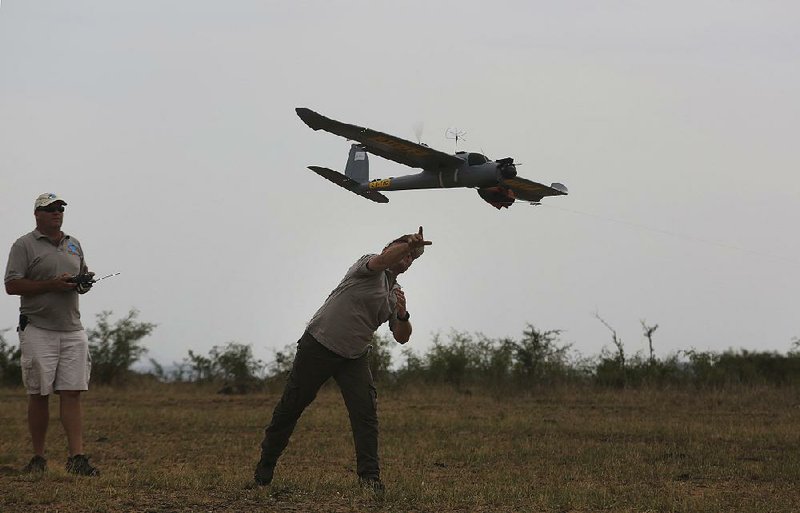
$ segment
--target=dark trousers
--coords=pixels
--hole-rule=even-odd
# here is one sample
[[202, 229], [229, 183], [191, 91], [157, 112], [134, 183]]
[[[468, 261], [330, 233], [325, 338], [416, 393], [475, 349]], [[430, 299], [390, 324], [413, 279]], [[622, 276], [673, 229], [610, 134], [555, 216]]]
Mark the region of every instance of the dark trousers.
[[315, 398], [320, 388], [330, 377], [334, 378], [340, 388], [349, 416], [354, 439], [357, 463], [357, 474], [363, 478], [378, 478], [380, 474], [378, 452], [377, 394], [368, 364], [368, 354], [356, 359], [345, 358], [327, 349], [306, 332], [299, 340], [295, 360], [282, 396], [274, 410], [271, 422], [265, 429], [265, 437], [261, 445], [263, 463], [274, 465], [286, 446], [299, 418], [304, 410]]

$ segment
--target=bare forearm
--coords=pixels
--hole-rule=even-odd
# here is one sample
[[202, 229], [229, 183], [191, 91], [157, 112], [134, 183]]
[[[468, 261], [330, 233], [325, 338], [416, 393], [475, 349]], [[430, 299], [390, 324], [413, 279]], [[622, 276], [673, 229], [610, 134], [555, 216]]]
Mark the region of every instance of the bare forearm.
[[396, 243], [385, 249], [381, 254], [373, 256], [368, 263], [369, 268], [374, 271], [381, 271], [390, 268], [399, 262], [411, 253], [411, 245], [408, 243]]
[[17, 279], [5, 283], [5, 287], [7, 294], [12, 295], [27, 296], [59, 291], [68, 290], [72, 287], [64, 286], [64, 281], [60, 279], [44, 280]]

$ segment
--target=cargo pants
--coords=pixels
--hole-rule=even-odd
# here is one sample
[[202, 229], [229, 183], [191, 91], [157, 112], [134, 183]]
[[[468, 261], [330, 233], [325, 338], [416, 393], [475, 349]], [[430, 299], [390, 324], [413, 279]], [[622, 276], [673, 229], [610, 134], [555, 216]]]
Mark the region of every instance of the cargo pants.
[[349, 359], [332, 352], [314, 339], [309, 333], [305, 332], [298, 342], [294, 363], [281, 398], [274, 410], [270, 424], [266, 428], [262, 446], [261, 462], [274, 465], [285, 448], [300, 416], [304, 410], [315, 398], [320, 388], [332, 376], [340, 388], [349, 416], [355, 446], [358, 476], [367, 479], [379, 478], [377, 394], [369, 367], [368, 353], [356, 359]]

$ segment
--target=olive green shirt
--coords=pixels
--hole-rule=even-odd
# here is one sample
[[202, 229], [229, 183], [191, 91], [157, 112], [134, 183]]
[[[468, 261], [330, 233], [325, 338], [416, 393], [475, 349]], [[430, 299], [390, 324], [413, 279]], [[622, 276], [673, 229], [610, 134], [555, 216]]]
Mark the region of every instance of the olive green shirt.
[[388, 271], [371, 271], [366, 264], [374, 254], [362, 256], [354, 265], [352, 265], [340, 283], [330, 294], [324, 303], [309, 322], [307, 330], [319, 343], [335, 353], [347, 358], [358, 358], [369, 350], [373, 334], [382, 323], [389, 321], [390, 329], [396, 320], [396, 297], [393, 291], [400, 288]]
[[[18, 239], [11, 247], [5, 275], [4, 283], [18, 279], [27, 279], [40, 281], [53, 279], [65, 273], [72, 275], [78, 274], [85, 263], [81, 246], [78, 240], [68, 235], [64, 235], [57, 245], [36, 229]], [[66, 331], [72, 331], [84, 329], [80, 321], [79, 302], [79, 295], [75, 290], [20, 296], [20, 314], [27, 316], [30, 324], [43, 329]]]

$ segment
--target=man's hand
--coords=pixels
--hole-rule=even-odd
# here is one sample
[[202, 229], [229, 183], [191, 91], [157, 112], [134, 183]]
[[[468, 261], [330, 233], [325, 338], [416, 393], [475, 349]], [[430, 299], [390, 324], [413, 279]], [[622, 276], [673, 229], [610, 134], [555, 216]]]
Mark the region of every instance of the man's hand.
[[75, 289], [77, 285], [75, 282], [71, 281], [73, 278], [71, 274], [65, 273], [50, 281], [50, 287], [52, 291], [59, 292], [69, 291]]
[[[432, 242], [424, 240], [423, 229], [421, 226], [418, 233], [407, 235], [405, 234], [388, 244], [379, 255], [375, 255], [369, 260], [367, 265], [370, 270], [377, 271], [382, 271], [390, 268], [397, 264], [410, 255], [414, 259], [418, 258], [423, 252], [425, 246], [433, 244]], [[405, 265], [404, 269], [398, 272], [403, 272], [409, 265]]]
[[94, 283], [94, 277], [95, 273], [87, 270], [86, 272], [83, 272], [78, 275], [72, 277], [70, 281], [77, 284], [76, 291], [80, 294], [84, 294], [88, 292], [92, 287]]
[[420, 225], [418, 233], [411, 235], [408, 239], [408, 243], [411, 250], [411, 254], [415, 259], [422, 255], [424, 251], [424, 247], [428, 245], [432, 245], [432, 241], [425, 241], [423, 234], [423, 227]]
[[403, 344], [407, 343], [410, 339], [412, 331], [412, 325], [408, 320], [403, 321], [398, 318], [405, 318], [408, 314], [406, 307], [406, 299], [404, 293], [400, 288], [396, 288], [394, 291], [396, 298], [396, 306], [395, 313], [398, 319], [397, 322], [394, 322], [391, 329], [393, 336], [398, 343]]

